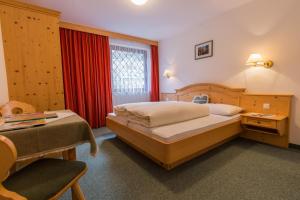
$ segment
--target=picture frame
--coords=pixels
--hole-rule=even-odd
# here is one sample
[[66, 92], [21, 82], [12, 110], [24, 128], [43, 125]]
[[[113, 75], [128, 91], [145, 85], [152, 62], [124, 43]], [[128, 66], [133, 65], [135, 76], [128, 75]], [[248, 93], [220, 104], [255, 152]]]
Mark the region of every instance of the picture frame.
[[213, 40], [211, 40], [209, 41], [195, 45], [195, 60], [197, 60], [205, 58], [212, 57], [213, 55]]

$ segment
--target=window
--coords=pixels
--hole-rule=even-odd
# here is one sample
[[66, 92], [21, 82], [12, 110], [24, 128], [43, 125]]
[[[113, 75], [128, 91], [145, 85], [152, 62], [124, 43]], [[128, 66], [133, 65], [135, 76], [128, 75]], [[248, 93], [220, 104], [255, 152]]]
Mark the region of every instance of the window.
[[147, 52], [146, 50], [128, 47], [119, 46], [115, 45], [111, 45], [112, 72], [112, 85], [113, 93], [131, 94], [148, 93], [148, 81]]
[[111, 68], [112, 84], [113, 104], [116, 105], [125, 103], [142, 102], [150, 100], [149, 88], [150, 70], [150, 47], [146, 45], [121, 41], [112, 41], [110, 46], [111, 50]]

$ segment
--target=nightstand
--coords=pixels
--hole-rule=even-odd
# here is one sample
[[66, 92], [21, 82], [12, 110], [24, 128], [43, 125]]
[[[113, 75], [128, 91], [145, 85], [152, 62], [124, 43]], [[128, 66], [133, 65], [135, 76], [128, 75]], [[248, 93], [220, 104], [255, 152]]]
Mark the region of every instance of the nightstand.
[[270, 144], [277, 146], [288, 148], [288, 116], [280, 115], [270, 115], [254, 113], [246, 113], [241, 115], [242, 119], [242, 121], [241, 121], [244, 131], [241, 135], [243, 137]]

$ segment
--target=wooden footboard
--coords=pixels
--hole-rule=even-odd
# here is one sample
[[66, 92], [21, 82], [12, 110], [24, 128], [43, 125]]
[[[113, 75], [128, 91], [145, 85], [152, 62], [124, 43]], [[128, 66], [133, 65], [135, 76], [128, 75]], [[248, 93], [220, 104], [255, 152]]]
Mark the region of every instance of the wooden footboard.
[[142, 133], [127, 127], [108, 118], [107, 119], [107, 127], [116, 133], [119, 138], [154, 161], [168, 170], [173, 168], [185, 162], [210, 150], [230, 140], [239, 135], [242, 130], [241, 128], [240, 121], [232, 123], [228, 125], [203, 133], [196, 135], [177, 141], [170, 143], [166, 143], [150, 137], [144, 133]]

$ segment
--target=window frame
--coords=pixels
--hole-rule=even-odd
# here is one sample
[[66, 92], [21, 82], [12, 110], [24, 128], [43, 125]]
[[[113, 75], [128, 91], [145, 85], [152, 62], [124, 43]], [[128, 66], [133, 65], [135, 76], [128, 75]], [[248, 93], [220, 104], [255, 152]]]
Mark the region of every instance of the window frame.
[[[111, 63], [111, 65], [112, 93], [115, 95], [121, 94], [122, 95], [130, 95], [145, 94], [149, 94], [150, 92], [151, 66], [151, 61], [150, 63], [151, 56], [150, 45], [148, 48], [148, 46], [136, 43], [132, 43], [128, 45], [129, 42], [121, 41], [123, 42], [117, 41], [119, 42], [112, 41], [114, 42], [110, 42]], [[121, 51], [126, 52], [139, 53], [144, 54], [144, 87], [141, 92], [133, 91], [135, 92], [128, 92], [124, 93], [116, 91], [115, 90], [113, 80], [114, 82], [113, 62], [113, 51]]]

